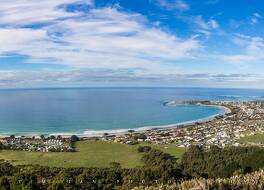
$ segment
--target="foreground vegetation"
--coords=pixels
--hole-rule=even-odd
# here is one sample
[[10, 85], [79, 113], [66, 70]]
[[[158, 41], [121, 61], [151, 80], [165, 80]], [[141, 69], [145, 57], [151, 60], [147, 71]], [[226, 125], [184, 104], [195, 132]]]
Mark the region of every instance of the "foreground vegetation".
[[209, 151], [201, 147], [193, 146], [183, 155], [181, 164], [185, 172], [194, 177], [216, 178], [220, 178], [229, 177], [235, 174], [243, 174], [252, 172], [264, 167], [264, 148], [259, 147], [255, 146], [243, 147], [234, 147], [220, 148], [216, 146], [212, 146]]
[[264, 171], [260, 170], [252, 173], [235, 175], [229, 178], [221, 178], [213, 179], [197, 178], [180, 182], [181, 183], [176, 183], [169, 185], [148, 186], [148, 187], [141, 186], [133, 188], [132, 190], [168, 190], [166, 189], [173, 190], [191, 190], [189, 189], [196, 190], [263, 190], [264, 188]]
[[[18, 151], [8, 150], [2, 150], [0, 153], [0, 159], [6, 160], [15, 165], [22, 165], [35, 164], [43, 166], [58, 167], [109, 167], [111, 162], [116, 162], [120, 163], [123, 168], [132, 168], [143, 165], [143, 162], [141, 160], [142, 155], [137, 152], [137, 148], [142, 145], [146, 145], [148, 144], [134, 145], [129, 145], [110, 142], [96, 141], [80, 141], [75, 143], [76, 148], [77, 152], [51, 152], [47, 153], [35, 152]], [[177, 158], [181, 158], [182, 154], [185, 152], [185, 148], [179, 148], [172, 144], [168, 145], [149, 145], [154, 148], [159, 149], [176, 157]]]
[[[9, 163], [4, 161], [0, 162], [0, 184], [1, 190], [10, 189], [24, 189], [22, 190], [45, 189], [53, 190], [62, 189], [94, 189], [92, 190], [103, 189], [107, 190], [116, 189], [144, 189], [153, 186], [157, 187], [163, 184], [172, 189], [187, 189], [198, 185], [206, 188], [223, 190], [226, 189], [251, 189], [262, 189], [264, 182], [264, 172], [259, 172], [251, 173], [264, 167], [264, 149], [259, 147], [229, 147], [222, 149], [213, 146], [209, 150], [196, 146], [191, 147], [183, 156], [179, 164], [176, 157], [149, 146], [132, 146], [140, 158], [143, 167], [129, 168], [122, 168], [120, 164], [116, 162], [111, 162], [109, 167], [103, 168], [96, 167], [90, 168], [70, 168], [37, 166], [14, 166]], [[203, 177], [203, 181], [197, 179]], [[237, 175], [234, 177], [230, 176]]]

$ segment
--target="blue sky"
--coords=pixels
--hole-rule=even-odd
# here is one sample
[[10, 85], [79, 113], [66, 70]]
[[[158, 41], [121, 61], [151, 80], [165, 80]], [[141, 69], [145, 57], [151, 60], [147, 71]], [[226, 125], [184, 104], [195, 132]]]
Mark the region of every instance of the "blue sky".
[[173, 86], [196, 87], [227, 87], [250, 88], [264, 88], [264, 33], [264, 2], [260, 0], [246, 0], [240, 1], [232, 0], [80, 0], [2, 0], [0, 6], [0, 88], [30, 87], [105, 86]]

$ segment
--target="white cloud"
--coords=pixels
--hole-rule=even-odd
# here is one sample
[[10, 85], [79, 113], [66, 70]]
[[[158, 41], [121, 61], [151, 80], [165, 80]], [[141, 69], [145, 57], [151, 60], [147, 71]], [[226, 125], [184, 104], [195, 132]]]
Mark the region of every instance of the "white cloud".
[[175, 6], [179, 9], [183, 11], [189, 10], [190, 8], [188, 4], [182, 0], [179, 0], [175, 2], [177, 4]]
[[244, 47], [246, 47], [243, 53], [234, 55], [227, 56], [227, 55], [222, 56], [224, 59], [232, 63], [248, 63], [264, 61], [264, 39], [260, 37], [252, 37], [238, 34], [233, 41], [238, 45]]
[[151, 0], [153, 1], [163, 8], [167, 9], [168, 10], [175, 10], [186, 11], [190, 9], [190, 7], [185, 1], [181, 0]]
[[0, 23], [8, 25], [22, 25], [36, 23], [55, 21], [53, 20], [67, 18], [80, 15], [82, 13], [76, 12], [78, 13], [65, 12], [61, 6], [73, 3], [84, 3], [88, 5], [88, 6], [92, 6], [92, 0], [43, 0], [39, 1], [33, 0], [5, 0], [0, 2]]
[[215, 19], [211, 19], [207, 21], [202, 18], [202, 16], [198, 15], [200, 16], [194, 16], [192, 19], [195, 24], [201, 29], [206, 30], [216, 29], [219, 28], [219, 24], [218, 23]]
[[37, 46], [40, 43], [46, 42], [44, 41], [48, 39], [47, 38], [46, 31], [42, 30], [22, 29], [21, 28], [17, 29], [10, 29], [0, 28], [0, 54], [5, 55], [3, 54], [14, 53], [18, 53], [24, 51], [31, 51], [27, 47]]
[[219, 3], [220, 0], [211, 0], [207, 1], [207, 4], [215, 4]]
[[[167, 70], [166, 65], [162, 68], [162, 62], [169, 61], [176, 61], [184, 59], [189, 59], [194, 57], [193, 53], [201, 48], [199, 41], [192, 38], [186, 39], [182, 39], [153, 26], [140, 14], [126, 13], [110, 7], [98, 9], [93, 7], [86, 13], [79, 12], [75, 13], [70, 13], [58, 8], [66, 3], [75, 3], [81, 1], [72, 0], [55, 1], [51, 0], [46, 1], [39, 4], [32, 0], [25, 0], [21, 1], [10, 0], [0, 4], [0, 11], [4, 11], [0, 16], [0, 55], [13, 54], [25, 55], [30, 58], [28, 62], [52, 63], [68, 65], [75, 67], [120, 69], [121, 68], [140, 68], [148, 71], [157, 72], [172, 72], [172, 69]], [[36, 28], [22, 28], [23, 25], [39, 23], [39, 21], [48, 22], [44, 27]], [[35, 11], [28, 13], [23, 13], [26, 6], [30, 10], [36, 8], [44, 11]], [[88, 3], [91, 1], [82, 1]]]
[[251, 22], [250, 20], [251, 24], [253, 24], [253, 25], [258, 23], [261, 18], [262, 20], [262, 16], [258, 13], [254, 13], [251, 18]]
[[209, 27], [213, 28], [211, 29], [215, 29], [219, 28], [219, 25], [217, 21], [213, 19], [209, 20], [208, 23]]
[[189, 23], [191, 26], [195, 28], [195, 31], [199, 33], [205, 35], [203, 36], [207, 37], [207, 38], [211, 36], [212, 32], [218, 31], [220, 30], [220, 26], [216, 19], [212, 18], [211, 18], [208, 20], [204, 19], [201, 15], [196, 15], [198, 16], [194, 16], [184, 17], [182, 18], [185, 22]]

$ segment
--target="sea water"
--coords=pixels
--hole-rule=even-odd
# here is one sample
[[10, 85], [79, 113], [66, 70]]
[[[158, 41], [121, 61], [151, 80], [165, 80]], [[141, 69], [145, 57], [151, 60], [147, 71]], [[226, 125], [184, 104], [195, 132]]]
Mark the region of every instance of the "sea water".
[[187, 100], [235, 100], [261, 98], [264, 93], [264, 90], [218, 89], [192, 88], [73, 88], [63, 89], [22, 89], [0, 90], [0, 135], [7, 135], [13, 134], [18, 135], [63, 134], [82, 134], [89, 135], [98, 133], [126, 131], [130, 129], [158, 127], [201, 119], [207, 118], [214, 115], [223, 113], [223, 109], [218, 107], [198, 106], [164, 106], [162, 102], [174, 100], [178, 101]]

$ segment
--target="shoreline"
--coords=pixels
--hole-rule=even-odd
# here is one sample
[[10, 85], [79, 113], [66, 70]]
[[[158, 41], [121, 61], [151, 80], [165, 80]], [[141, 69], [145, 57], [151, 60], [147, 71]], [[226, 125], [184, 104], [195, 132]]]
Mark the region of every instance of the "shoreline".
[[[82, 133], [66, 133], [68, 132], [62, 133], [52, 133], [48, 134], [46, 133], [42, 133], [46, 136], [61, 136], [64, 138], [68, 138], [72, 136], [72, 135], [76, 135], [81, 138], [82, 138], [103, 137], [106, 133], [109, 135], [123, 135], [127, 134], [129, 130], [133, 130], [137, 133], [143, 133], [150, 130], [162, 130], [171, 129], [179, 127], [187, 127], [191, 125], [193, 125], [197, 123], [205, 123], [214, 119], [219, 116], [224, 116], [232, 112], [231, 109], [225, 106], [210, 104], [212, 105], [200, 104], [195, 105], [198, 106], [204, 106], [217, 107], [221, 109], [220, 113], [216, 114], [206, 117], [198, 119], [187, 121], [172, 124], [153, 126], [146, 126], [135, 128], [120, 129], [104, 130], [87, 130]], [[28, 134], [18, 135], [20, 134], [13, 134], [17, 137], [26, 137], [30, 138], [35, 137], [40, 137], [41, 134], [34, 133]], [[12, 134], [6, 135], [8, 134], [0, 134], [0, 138], [5, 138], [10, 136]], [[176, 105], [164, 105], [167, 106], [178, 106]]]

